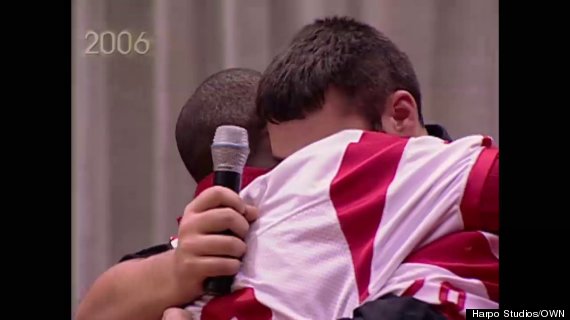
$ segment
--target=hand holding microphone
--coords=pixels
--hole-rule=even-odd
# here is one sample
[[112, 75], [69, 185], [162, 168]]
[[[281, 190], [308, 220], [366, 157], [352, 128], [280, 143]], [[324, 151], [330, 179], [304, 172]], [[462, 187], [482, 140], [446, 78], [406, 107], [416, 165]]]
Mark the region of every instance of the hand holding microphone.
[[[214, 182], [215, 186], [204, 191], [185, 207], [184, 215], [180, 223], [178, 237], [178, 245], [175, 251], [175, 266], [177, 282], [183, 292], [200, 292], [204, 290], [206, 294], [217, 295], [229, 293], [234, 275], [239, 271], [240, 259], [245, 253], [246, 245], [243, 240], [248, 232], [250, 223], [257, 219], [258, 213], [256, 208], [246, 205], [237, 193], [241, 183], [241, 174], [248, 155], [243, 156], [244, 148], [243, 141], [247, 142], [247, 136], [240, 138], [235, 144], [235, 139], [228, 142], [223, 130], [221, 135], [217, 134], [212, 147], [215, 175]], [[190, 301], [197, 297], [188, 295]], [[237, 157], [234, 152], [240, 152]]]
[[[213, 186], [221, 186], [229, 189], [238, 194], [241, 189], [241, 183], [243, 171], [249, 155], [249, 147], [247, 131], [243, 128], [235, 126], [220, 126], [216, 130], [211, 149], [213, 163], [214, 177]], [[205, 294], [218, 295], [223, 295], [231, 292], [231, 288], [234, 278], [233, 276], [222, 276], [206, 279], [204, 286]], [[222, 233], [230, 236], [238, 236], [229, 229]]]

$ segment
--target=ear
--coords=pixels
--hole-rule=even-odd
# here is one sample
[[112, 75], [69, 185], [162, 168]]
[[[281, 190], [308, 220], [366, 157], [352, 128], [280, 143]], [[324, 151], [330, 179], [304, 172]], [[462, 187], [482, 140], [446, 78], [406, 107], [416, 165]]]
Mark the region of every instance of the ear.
[[382, 127], [385, 132], [399, 136], [410, 137], [425, 135], [425, 129], [420, 121], [416, 102], [412, 95], [407, 90], [398, 90], [393, 93], [387, 98], [382, 117]]

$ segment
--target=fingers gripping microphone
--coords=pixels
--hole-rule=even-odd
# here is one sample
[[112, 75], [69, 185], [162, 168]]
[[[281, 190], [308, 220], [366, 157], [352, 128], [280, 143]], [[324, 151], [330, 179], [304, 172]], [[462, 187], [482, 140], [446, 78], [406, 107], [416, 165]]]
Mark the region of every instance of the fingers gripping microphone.
[[[217, 127], [211, 148], [214, 174], [214, 185], [226, 187], [238, 193], [241, 188], [241, 181], [243, 170], [249, 154], [248, 134], [244, 128], [226, 125]], [[234, 277], [232, 276], [220, 276], [206, 279], [204, 286], [205, 293], [218, 296], [230, 293]], [[224, 234], [233, 235], [228, 229]]]

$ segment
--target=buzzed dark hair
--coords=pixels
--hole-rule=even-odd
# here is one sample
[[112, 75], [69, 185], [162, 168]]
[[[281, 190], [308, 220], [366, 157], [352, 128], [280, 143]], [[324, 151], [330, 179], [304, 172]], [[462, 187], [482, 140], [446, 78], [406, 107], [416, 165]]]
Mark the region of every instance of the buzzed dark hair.
[[341, 90], [357, 105], [359, 110], [373, 122], [377, 124], [388, 96], [397, 90], [406, 90], [413, 96], [417, 104], [420, 121], [423, 125], [421, 110], [421, 94], [418, 80], [408, 56], [397, 48], [395, 44], [381, 32], [370, 26], [347, 17], [333, 17], [318, 20], [302, 28], [295, 36], [286, 50], [274, 58], [264, 73], [260, 82], [256, 103], [259, 116], [266, 121], [277, 123], [304, 118], [308, 114], [321, 108], [324, 102], [324, 95], [327, 89], [334, 87]]
[[231, 68], [216, 73], [207, 78], [196, 90], [181, 110], [176, 126], [176, 139], [178, 150], [187, 169], [195, 180], [199, 182], [212, 172], [212, 163], [210, 147], [217, 127], [223, 125], [235, 125], [245, 128], [248, 132], [250, 143], [250, 155], [255, 153], [256, 142], [260, 138], [257, 134], [263, 129], [265, 122], [256, 116], [255, 96], [261, 73], [254, 70], [239, 68]]

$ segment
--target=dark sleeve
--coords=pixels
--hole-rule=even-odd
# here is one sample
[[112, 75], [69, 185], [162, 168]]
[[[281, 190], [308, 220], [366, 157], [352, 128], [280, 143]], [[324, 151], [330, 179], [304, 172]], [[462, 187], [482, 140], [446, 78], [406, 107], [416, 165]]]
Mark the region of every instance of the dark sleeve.
[[352, 319], [346, 318], [339, 320], [376, 320], [380, 319], [385, 320], [444, 320], [447, 318], [426, 303], [411, 297], [400, 297], [393, 295], [388, 295], [377, 300], [368, 302], [354, 310]]
[[151, 256], [165, 252], [173, 248], [171, 244], [167, 243], [168, 244], [162, 244], [150, 247], [137, 252], [136, 253], [128, 254], [122, 257], [119, 261], [119, 263], [122, 262], [129, 260], [136, 259], [146, 258]]

